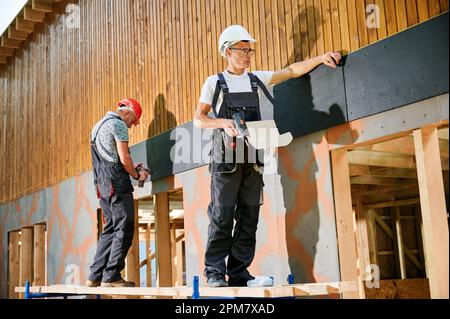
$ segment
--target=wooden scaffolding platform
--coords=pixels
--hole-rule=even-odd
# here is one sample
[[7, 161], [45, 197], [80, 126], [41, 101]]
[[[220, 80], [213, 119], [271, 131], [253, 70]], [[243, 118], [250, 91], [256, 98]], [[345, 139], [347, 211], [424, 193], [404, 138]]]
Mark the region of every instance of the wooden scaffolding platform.
[[146, 296], [159, 297], [191, 298], [196, 299], [203, 297], [226, 297], [231, 298], [235, 297], [244, 298], [266, 298], [297, 297], [326, 295], [357, 291], [358, 287], [357, 282], [336, 282], [332, 283], [319, 283], [301, 284], [285, 285], [270, 287], [220, 287], [216, 288], [206, 287], [189, 287], [185, 286], [177, 287], [127, 287], [121, 288], [99, 287], [94, 288], [83, 286], [60, 285], [25, 287], [16, 287], [14, 292], [24, 293], [26, 298], [41, 298], [57, 296], [78, 295], [94, 295], [98, 296], [102, 295], [113, 296], [135, 296], [142, 297]]

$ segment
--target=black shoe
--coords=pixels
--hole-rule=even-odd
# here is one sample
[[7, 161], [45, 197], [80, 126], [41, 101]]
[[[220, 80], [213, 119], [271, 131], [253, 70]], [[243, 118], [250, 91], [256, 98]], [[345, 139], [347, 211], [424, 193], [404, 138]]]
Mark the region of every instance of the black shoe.
[[235, 279], [231, 277], [229, 277], [228, 284], [228, 286], [233, 287], [247, 287], [247, 283], [249, 280], [253, 280], [254, 278], [255, 277], [251, 276], [247, 278], [243, 278]]
[[210, 287], [227, 287], [228, 285], [229, 284], [225, 281], [224, 276], [219, 275], [215, 275], [210, 277], [209, 277], [207, 281], [207, 285]]

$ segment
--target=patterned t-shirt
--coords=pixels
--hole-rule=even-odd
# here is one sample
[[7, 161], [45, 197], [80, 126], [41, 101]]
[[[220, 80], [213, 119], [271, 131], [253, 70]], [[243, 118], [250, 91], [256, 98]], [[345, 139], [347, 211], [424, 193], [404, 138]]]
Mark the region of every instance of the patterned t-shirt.
[[97, 149], [102, 157], [108, 161], [117, 163], [119, 162], [119, 158], [117, 150], [116, 142], [128, 142], [129, 138], [128, 133], [128, 128], [126, 124], [118, 117], [116, 113], [112, 112], [108, 112], [105, 117], [100, 120], [94, 127], [91, 134], [92, 134], [91, 139], [95, 136], [93, 136], [97, 130], [98, 126], [108, 117], [113, 117], [115, 118], [106, 121], [100, 128], [97, 135], [96, 142]]

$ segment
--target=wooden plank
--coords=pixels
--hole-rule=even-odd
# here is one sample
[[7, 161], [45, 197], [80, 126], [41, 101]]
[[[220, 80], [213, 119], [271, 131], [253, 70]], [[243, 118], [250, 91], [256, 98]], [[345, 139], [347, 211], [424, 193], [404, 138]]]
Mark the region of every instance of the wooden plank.
[[397, 19], [395, 5], [395, 1], [387, 0], [385, 2], [384, 0], [385, 10], [386, 19], [387, 27], [387, 35], [389, 36], [395, 34], [398, 30], [397, 23]]
[[56, 1], [50, 0], [32, 0], [32, 9], [38, 11], [40, 11], [46, 13], [52, 12], [53, 8], [53, 3]]
[[356, 184], [361, 185], [400, 185], [417, 184], [416, 180], [412, 179], [406, 179], [387, 177], [365, 176], [355, 176], [350, 178], [350, 180], [352, 185]]
[[407, 16], [405, 0], [396, 0], [395, 3], [395, 7], [397, 19], [397, 27], [399, 31], [406, 29], [408, 26]]
[[364, 205], [365, 208], [370, 208], [374, 209], [378, 208], [395, 207], [403, 206], [407, 206], [415, 204], [420, 203], [420, 198], [413, 198], [411, 199], [404, 200], [392, 201], [383, 203], [379, 203], [373, 204]]
[[427, 0], [417, 0], [417, 7], [419, 22], [422, 22], [429, 19], [430, 15], [429, 17], [428, 3]]
[[14, 48], [0, 47], [0, 56], [12, 56], [14, 53]]
[[372, 166], [376, 166], [396, 168], [408, 168], [412, 169], [416, 168], [415, 160], [413, 156], [404, 155], [400, 154], [388, 154], [381, 152], [364, 151], [358, 150], [348, 152], [348, 160], [350, 164], [356, 164]]
[[30, 21], [26, 20], [21, 16], [20, 15], [16, 17], [16, 26], [15, 26], [17, 30], [31, 33], [32, 32], [34, 31], [35, 26], [35, 22]]
[[[346, 149], [338, 149], [331, 152], [332, 163], [333, 181], [334, 197], [336, 217], [336, 222], [338, 239], [339, 259], [341, 276], [341, 280], [346, 281], [358, 281], [357, 258], [355, 240], [353, 229], [351, 193], [347, 155]], [[360, 293], [348, 292], [343, 295], [344, 298], [358, 298], [362, 297]]]
[[366, 210], [367, 228], [368, 235], [369, 249], [369, 254], [371, 262], [371, 264], [378, 265], [379, 265], [378, 257], [377, 236], [375, 220], [375, 210], [370, 208]]
[[[268, 287], [220, 287], [216, 288], [204, 287], [199, 287], [199, 293], [201, 297], [250, 297], [257, 298], [284, 297], [324, 295], [339, 293], [348, 293], [357, 291], [357, 283], [351, 282], [313, 283]], [[181, 286], [183, 287], [159, 287], [155, 288], [137, 287], [112, 288], [98, 287], [92, 288], [84, 286], [58, 285], [53, 285], [49, 286], [36, 286], [30, 287], [30, 293], [37, 293], [69, 294], [92, 295], [157, 296], [188, 297], [192, 295], [193, 291], [191, 287]], [[22, 286], [14, 288], [16, 292], [25, 292], [25, 287]]]
[[44, 21], [46, 13], [42, 11], [37, 10], [33, 10], [31, 6], [28, 5], [23, 8], [23, 16], [26, 21], [40, 22]]
[[350, 177], [357, 176], [368, 176], [387, 177], [402, 178], [413, 179], [417, 179], [417, 171], [413, 169], [391, 168], [376, 167], [357, 164], [350, 164]]
[[421, 211], [422, 212], [425, 258], [430, 285], [431, 297], [449, 299], [449, 238], [447, 216], [441, 164], [438, 140], [438, 135], [436, 127], [425, 127], [414, 131], [414, 138], [416, 149], [416, 156], [420, 195]]
[[6, 36], [3, 36], [1, 40], [1, 46], [8, 48], [12, 48], [15, 49], [19, 48], [21, 43], [22, 43], [22, 40], [11, 39]]
[[347, 2], [345, 1], [340, 0], [339, 2], [338, 0], [339, 6], [339, 17], [340, 29], [341, 37], [342, 51], [344, 55], [348, 54], [351, 50], [350, 40], [349, 25], [348, 19]]
[[352, 51], [356, 51], [360, 46], [359, 40], [360, 36], [360, 35], [358, 31], [358, 22], [356, 5], [356, 1], [354, 0], [347, 0], [347, 6], [348, 26], [348, 30], [349, 34], [348, 35], [350, 42], [350, 50]]
[[20, 247], [19, 243], [20, 239], [20, 235], [18, 231], [9, 232], [8, 251], [8, 299], [18, 299], [19, 296], [14, 290], [15, 287], [20, 285]]
[[[20, 255], [20, 278], [19, 285], [23, 287], [28, 280], [31, 285], [33, 278], [33, 228], [29, 227], [24, 227], [21, 231], [21, 237], [20, 242], [21, 240]], [[23, 298], [23, 294], [21, 294], [19, 298]]]
[[140, 280], [139, 263], [140, 265], [139, 256], [139, 239], [138, 216], [138, 200], [134, 200], [134, 232], [131, 246], [127, 254], [126, 267], [127, 280], [135, 283], [136, 287], [140, 287]]
[[12, 24], [12, 25], [8, 27], [8, 36], [10, 39], [21, 40], [27, 40], [29, 33], [28, 31], [20, 31], [15, 28], [14, 24]]
[[404, 246], [403, 242], [403, 238], [401, 221], [400, 210], [399, 206], [395, 206], [397, 207], [394, 207], [393, 218], [395, 224], [396, 238], [397, 245], [398, 249], [398, 253], [399, 263], [400, 269], [401, 279], [406, 279], [406, 269], [404, 251], [403, 246]]
[[33, 251], [33, 280], [31, 284], [41, 286], [46, 284], [45, 271], [45, 246], [46, 242], [45, 235], [46, 228], [45, 224], [37, 224], [33, 226], [34, 241], [33, 246], [34, 244]]
[[147, 224], [146, 231], [146, 260], [145, 258], [146, 264], [146, 281], [147, 287], [151, 287], [152, 285], [152, 268], [151, 263], [152, 265], [152, 260], [150, 257], [151, 253], [152, 255], [151, 248], [151, 224]]
[[428, 6], [429, 10], [430, 18], [435, 16], [439, 14], [441, 12], [440, 9], [440, 1], [436, 0], [428, 0]]
[[155, 209], [156, 243], [157, 267], [157, 279], [159, 287], [167, 287], [172, 286], [172, 260], [171, 251], [170, 232], [169, 209], [168, 193], [160, 193], [155, 195], [156, 203]]
[[176, 277], [176, 282], [175, 280], [176, 285], [182, 286], [184, 284], [183, 281], [183, 276], [184, 268], [183, 270], [184, 258], [184, 251], [183, 247], [184, 239], [184, 230], [175, 230], [175, 232], [177, 236], [175, 241], [176, 249], [175, 247], [176, 255], [176, 265], [175, 263], [176, 271], [175, 273]]
[[406, 1], [406, 7], [407, 19], [407, 23], [409, 27], [414, 25], [418, 23], [417, 3], [417, 1], [415, 0], [413, 1]]
[[368, 230], [368, 220], [365, 209], [362, 204], [361, 200], [357, 200], [357, 205], [355, 211], [356, 232], [358, 249], [358, 256], [360, 268], [360, 275], [362, 276], [362, 280], [364, 280], [365, 270], [366, 272], [367, 267], [371, 264], [370, 259], [369, 241]]
[[7, 63], [8, 59], [8, 57], [3, 55], [0, 55], [0, 63]]

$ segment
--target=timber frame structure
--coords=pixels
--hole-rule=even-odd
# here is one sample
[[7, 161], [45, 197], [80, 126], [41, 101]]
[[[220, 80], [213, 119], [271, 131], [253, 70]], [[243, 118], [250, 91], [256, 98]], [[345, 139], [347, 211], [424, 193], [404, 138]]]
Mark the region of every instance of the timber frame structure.
[[[41, 298], [83, 296], [110, 298], [293, 297], [370, 298], [449, 298], [449, 178], [448, 1], [432, 0], [393, 1], [329, 0], [232, 1], [212, 0], [200, 1], [30, 0], [0, 39], [0, 113], [4, 115], [0, 125], [0, 224], [0, 298]], [[273, 276], [275, 287], [207, 288], [202, 274], [207, 233], [210, 178], [206, 160], [196, 158], [207, 149], [211, 132], [196, 129], [191, 120], [204, 78], [224, 67], [221, 57], [214, 55], [218, 34], [229, 24], [243, 24], [257, 39], [254, 69], [273, 70], [332, 50], [344, 53], [344, 64], [335, 70], [321, 66], [301, 78], [290, 80], [271, 89], [277, 105], [263, 113], [274, 119], [281, 133], [292, 132], [294, 142], [279, 150], [276, 173], [264, 175], [264, 197], [257, 234], [257, 253], [249, 270], [255, 275]], [[141, 126], [129, 132], [132, 160], [144, 163], [155, 172], [143, 188], [135, 188], [135, 234], [122, 276], [139, 284], [134, 288], [88, 288], [81, 285], [86, 279], [102, 225], [102, 214], [92, 186], [92, 175], [86, 137], [94, 124], [118, 99], [132, 95], [145, 106]], [[78, 14], [79, 25], [72, 25], [67, 8]], [[184, 149], [189, 150], [179, 162], [172, 158]], [[379, 9], [377, 19], [365, 9], [374, 7]], [[22, 158], [34, 158], [24, 168]], [[367, 27], [374, 21], [380, 22], [377, 28]], [[124, 73], [132, 80], [120, 81]], [[22, 105], [23, 112], [16, 112], [16, 105]]]

